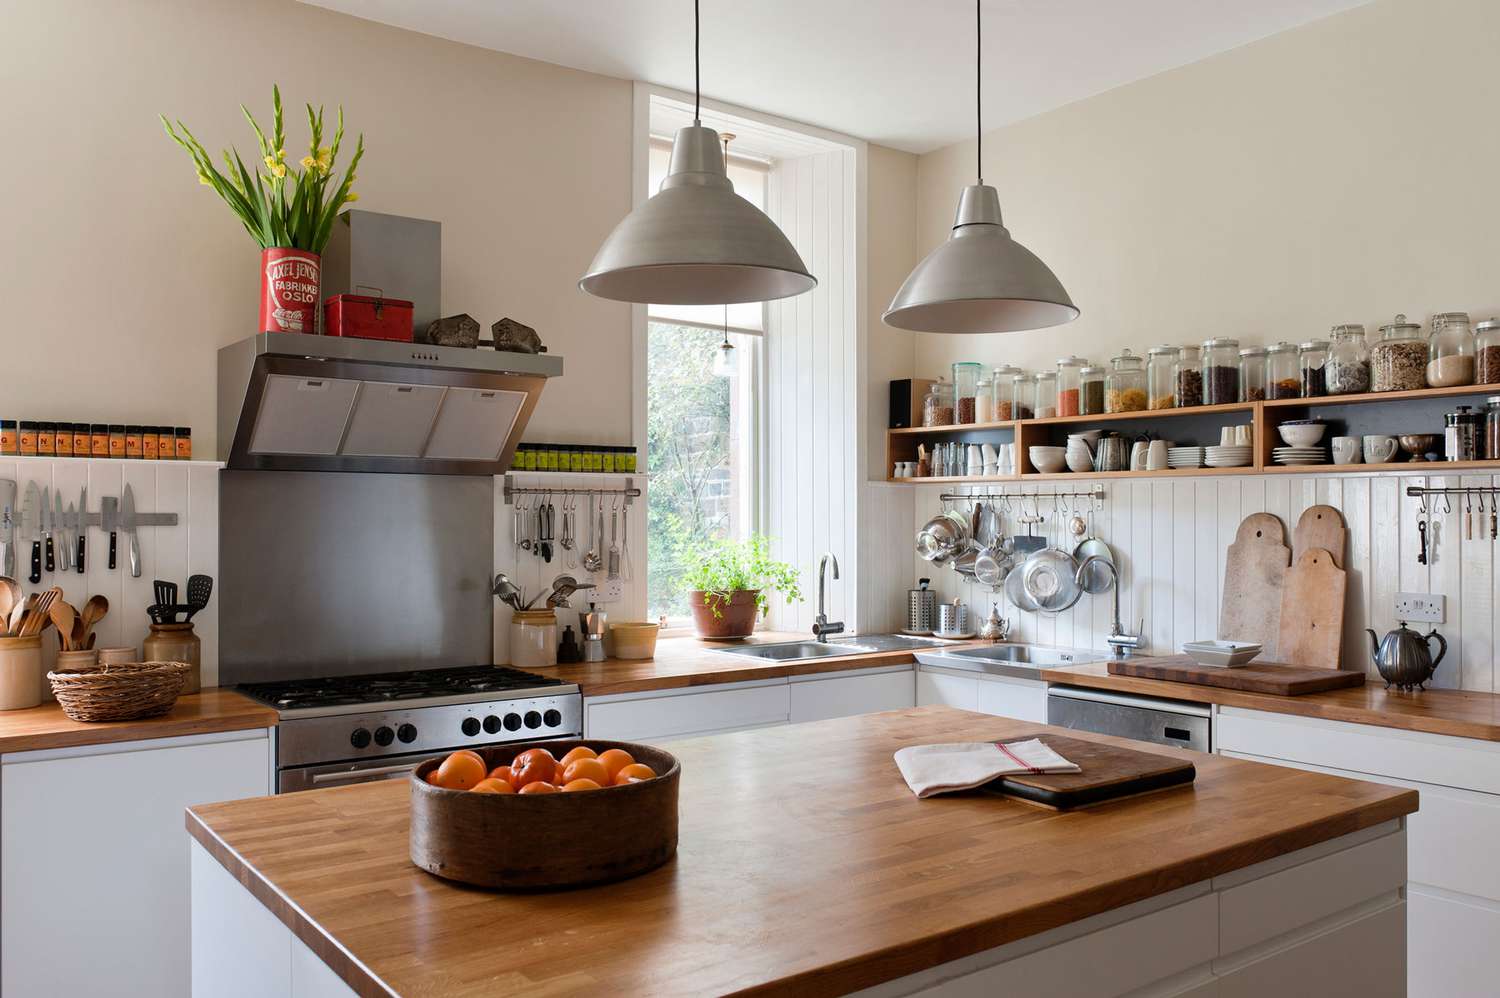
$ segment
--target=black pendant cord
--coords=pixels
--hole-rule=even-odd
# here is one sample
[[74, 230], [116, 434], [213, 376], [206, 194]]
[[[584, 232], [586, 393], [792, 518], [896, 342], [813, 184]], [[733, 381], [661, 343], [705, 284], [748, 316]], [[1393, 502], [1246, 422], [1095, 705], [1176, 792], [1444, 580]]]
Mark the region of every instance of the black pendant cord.
[[981, 0], [976, 0], [976, 170], [979, 185], [983, 185], [982, 146], [982, 44], [981, 21]]
[[700, 124], [701, 85], [699, 7], [699, 0], [694, 0], [694, 61], [695, 83], [695, 104], [694, 119], [695, 125]]

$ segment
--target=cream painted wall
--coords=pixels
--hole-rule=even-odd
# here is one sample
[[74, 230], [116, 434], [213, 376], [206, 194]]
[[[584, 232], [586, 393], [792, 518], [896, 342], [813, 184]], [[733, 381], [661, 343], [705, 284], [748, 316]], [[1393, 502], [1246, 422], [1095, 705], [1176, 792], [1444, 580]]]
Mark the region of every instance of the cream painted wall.
[[[1500, 312], [1500, 289], [1491, 237], [1500, 227], [1500, 133], [1494, 128], [1494, 48], [1500, 33], [1500, 5], [1490, 0], [1382, 0], [988, 134], [984, 144], [986, 181], [997, 186], [1011, 232], [1052, 266], [1084, 313], [1073, 324], [1052, 330], [973, 337], [918, 334], [914, 370], [923, 377], [943, 374], [953, 360], [1005, 361], [1032, 370], [1073, 352], [1102, 363], [1127, 345], [1140, 355], [1149, 346], [1231, 334], [1248, 343], [1324, 336], [1334, 322], [1363, 321], [1372, 332], [1398, 311], [1426, 320], [1435, 312], [1459, 308], [1480, 317]], [[924, 253], [946, 236], [960, 188], [973, 182], [973, 142], [921, 156], [917, 173], [919, 244]]]
[[[162, 134], [156, 113], [183, 119], [213, 151], [234, 142], [249, 159], [254, 137], [236, 109], [242, 101], [267, 121], [273, 81], [294, 111], [307, 101], [344, 105], [350, 129], [365, 131], [367, 151], [357, 186], [363, 208], [435, 219], [443, 222], [443, 310], [472, 313], [486, 327], [504, 314], [536, 327], [552, 351], [566, 358], [566, 378], [541, 398], [528, 438], [624, 443], [630, 426], [630, 307], [585, 296], [575, 285], [598, 244], [631, 205], [631, 84], [374, 24], [287, 0], [145, 0], [129, 3], [53, 0], [8, 7], [0, 37], [0, 80], [9, 96], [0, 109], [8, 154], [0, 159], [0, 187], [7, 191], [0, 296], [6, 307], [0, 410], [8, 418], [191, 423], [198, 456], [214, 455], [215, 349], [255, 331], [258, 255], [254, 245], [214, 194], [196, 183], [188, 157]], [[305, 119], [288, 114], [289, 155], [301, 156], [306, 140]]]

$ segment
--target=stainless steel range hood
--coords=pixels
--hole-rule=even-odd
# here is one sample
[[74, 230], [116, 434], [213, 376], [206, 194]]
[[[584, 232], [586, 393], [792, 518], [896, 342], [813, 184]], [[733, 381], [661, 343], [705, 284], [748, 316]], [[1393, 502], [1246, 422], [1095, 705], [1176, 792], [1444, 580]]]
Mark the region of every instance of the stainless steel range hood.
[[218, 456], [230, 469], [491, 475], [506, 471], [547, 379], [562, 374], [560, 357], [302, 334], [262, 333], [220, 349], [218, 360]]

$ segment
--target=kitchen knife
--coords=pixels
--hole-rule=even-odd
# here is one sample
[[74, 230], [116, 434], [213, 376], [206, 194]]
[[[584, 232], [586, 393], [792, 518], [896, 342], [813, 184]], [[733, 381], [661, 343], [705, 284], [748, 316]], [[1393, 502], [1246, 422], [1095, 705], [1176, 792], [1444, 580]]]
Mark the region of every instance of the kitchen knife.
[[68, 522], [64, 517], [64, 506], [59, 489], [53, 492], [53, 519], [59, 553], [58, 563], [61, 571], [67, 571], [71, 568], [70, 557], [70, 546], [68, 542]]
[[0, 480], [0, 575], [13, 579], [15, 575], [14, 536], [17, 492], [15, 481], [8, 480]]
[[101, 521], [102, 529], [109, 533], [109, 537], [107, 566], [109, 570], [114, 570], [116, 566], [116, 548], [118, 519], [119, 499], [115, 497], [104, 497], [101, 501]]
[[88, 529], [87, 520], [87, 487], [81, 487], [78, 509], [78, 517], [76, 523], [77, 538], [76, 559], [76, 570], [80, 575], [85, 573], [85, 560], [86, 538]]
[[49, 489], [45, 487], [41, 489], [41, 528], [44, 539], [45, 551], [45, 568], [49, 573], [55, 571], [55, 556], [53, 534], [55, 528], [49, 496]]
[[29, 482], [22, 507], [22, 534], [31, 544], [30, 571], [28, 578], [33, 585], [40, 584], [42, 566], [41, 501], [40, 490], [35, 482]]
[[64, 527], [62, 547], [64, 567], [65, 571], [75, 567], [76, 563], [73, 546], [70, 542], [69, 531], [76, 533], [77, 515], [74, 504], [70, 502], [67, 507], [65, 524], [73, 524], [74, 527]]
[[141, 558], [135, 514], [135, 502], [131, 485], [125, 484], [120, 511], [121, 524], [129, 537], [130, 576], [135, 578], [141, 577]]

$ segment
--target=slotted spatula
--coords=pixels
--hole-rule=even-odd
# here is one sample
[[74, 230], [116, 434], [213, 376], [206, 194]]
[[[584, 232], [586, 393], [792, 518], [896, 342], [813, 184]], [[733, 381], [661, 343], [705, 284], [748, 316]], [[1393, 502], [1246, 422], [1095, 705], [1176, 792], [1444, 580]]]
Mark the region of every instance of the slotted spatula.
[[190, 622], [195, 614], [206, 607], [209, 601], [213, 587], [213, 579], [209, 576], [202, 574], [196, 574], [189, 577], [186, 592], [188, 607], [186, 617], [186, 621]]

